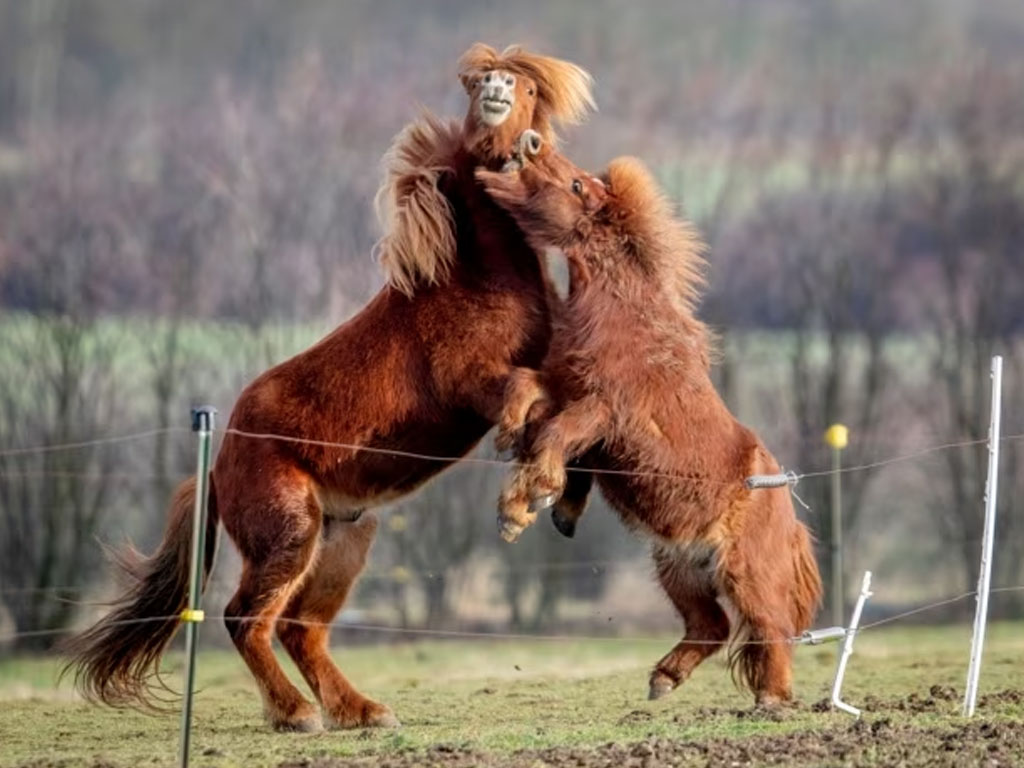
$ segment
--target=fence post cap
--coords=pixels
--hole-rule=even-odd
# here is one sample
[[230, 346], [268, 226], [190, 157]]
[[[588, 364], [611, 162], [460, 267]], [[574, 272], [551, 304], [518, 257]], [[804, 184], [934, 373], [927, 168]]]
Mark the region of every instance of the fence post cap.
[[834, 449], [843, 449], [848, 445], [849, 431], [847, 427], [839, 422], [830, 426], [826, 431], [824, 435], [825, 442]]
[[216, 408], [210, 405], [202, 405], [191, 408], [191, 428], [193, 432], [204, 431], [212, 431], [214, 423], [214, 417], [217, 412]]

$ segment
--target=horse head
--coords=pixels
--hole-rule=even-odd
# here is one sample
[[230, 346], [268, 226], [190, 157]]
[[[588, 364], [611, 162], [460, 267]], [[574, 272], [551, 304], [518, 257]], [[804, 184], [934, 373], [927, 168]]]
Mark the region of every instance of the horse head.
[[464, 125], [469, 144], [485, 164], [495, 167], [508, 160], [515, 150], [518, 139], [528, 129], [535, 130], [546, 145], [554, 146], [557, 140], [552, 123], [576, 123], [582, 121], [594, 105], [591, 89], [592, 78], [585, 70], [567, 61], [526, 52], [517, 46], [511, 46], [500, 53], [492, 47], [477, 42], [459, 60], [459, 77], [470, 98]]

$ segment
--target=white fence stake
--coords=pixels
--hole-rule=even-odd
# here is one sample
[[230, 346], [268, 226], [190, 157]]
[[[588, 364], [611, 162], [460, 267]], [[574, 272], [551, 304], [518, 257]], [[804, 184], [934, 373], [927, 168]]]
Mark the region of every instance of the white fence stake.
[[850, 624], [846, 631], [843, 647], [837, 665], [831, 695], [831, 703], [837, 708], [859, 718], [861, 710], [842, 701], [840, 697], [847, 664], [849, 659], [853, 652], [853, 644], [865, 602], [870, 597], [871, 571], [865, 571], [862, 583], [862, 587], [851, 617]]
[[993, 356], [991, 366], [992, 391], [991, 398], [991, 416], [988, 440], [988, 470], [985, 491], [985, 515], [980, 569], [977, 592], [977, 605], [974, 623], [970, 658], [963, 709], [964, 716], [971, 717], [975, 710], [986, 626], [997, 502], [999, 452], [1001, 417], [1002, 356]]

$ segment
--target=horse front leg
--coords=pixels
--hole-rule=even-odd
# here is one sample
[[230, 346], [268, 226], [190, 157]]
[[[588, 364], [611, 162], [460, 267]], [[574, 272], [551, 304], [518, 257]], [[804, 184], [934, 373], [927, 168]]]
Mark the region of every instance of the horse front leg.
[[528, 422], [541, 418], [545, 411], [549, 409], [551, 404], [550, 396], [542, 383], [540, 371], [521, 367], [513, 369], [509, 377], [505, 390], [495, 443], [497, 450], [501, 452], [512, 451], [521, 452], [524, 433]]
[[566, 462], [585, 452], [600, 440], [609, 419], [607, 410], [596, 397], [591, 396], [572, 403], [563, 410], [541, 424], [527, 454], [528, 462], [520, 464], [508, 479], [499, 503], [499, 530], [506, 541], [514, 541], [524, 529], [535, 521], [537, 512], [557, 502], [566, 487]]

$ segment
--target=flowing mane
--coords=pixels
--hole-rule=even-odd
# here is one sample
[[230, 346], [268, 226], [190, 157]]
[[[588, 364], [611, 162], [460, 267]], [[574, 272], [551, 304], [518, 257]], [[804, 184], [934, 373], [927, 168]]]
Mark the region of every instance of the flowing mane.
[[[444, 121], [425, 111], [397, 136], [384, 158], [384, 177], [375, 198], [375, 210], [384, 234], [375, 247], [375, 252], [390, 285], [408, 296], [413, 294], [417, 286], [439, 284], [445, 281], [456, 258], [457, 247], [450, 205], [438, 186], [442, 174], [453, 167], [455, 155], [467, 142], [466, 127], [454, 121]], [[463, 83], [480, 73], [492, 69], [503, 69], [532, 79], [537, 85], [536, 104], [533, 111], [532, 126], [551, 147], [557, 140], [552, 123], [579, 124], [595, 106], [592, 94], [592, 77], [583, 69], [567, 61], [526, 52], [520, 46], [510, 46], [502, 52], [477, 42], [460, 57], [458, 64], [458, 74]]]
[[456, 242], [451, 207], [437, 186], [442, 173], [451, 169], [454, 156], [462, 142], [462, 129], [456, 121], [443, 121], [425, 110], [421, 117], [404, 128], [383, 159], [384, 179], [374, 199], [375, 212], [384, 234], [374, 249], [390, 284], [410, 297], [416, 285], [441, 283], [446, 279], [456, 255]]
[[693, 226], [677, 216], [673, 205], [642, 162], [632, 157], [620, 157], [611, 162], [606, 173], [606, 180], [613, 199], [611, 209], [614, 222], [637, 260], [644, 264], [661, 284], [665, 285], [677, 307], [690, 317], [694, 314], [704, 286], [707, 263], [705, 258], [706, 246]]

